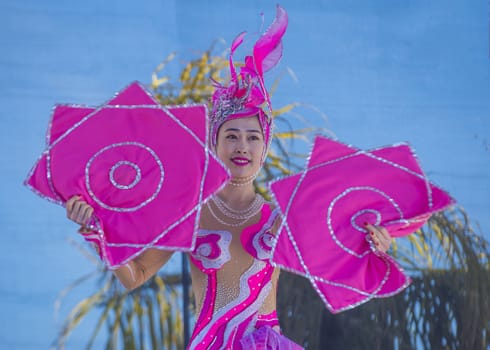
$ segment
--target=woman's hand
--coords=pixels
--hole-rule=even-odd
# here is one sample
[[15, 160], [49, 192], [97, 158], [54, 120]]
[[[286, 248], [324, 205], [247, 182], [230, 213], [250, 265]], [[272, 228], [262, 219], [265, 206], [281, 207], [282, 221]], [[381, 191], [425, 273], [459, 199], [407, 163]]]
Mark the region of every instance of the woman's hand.
[[390, 247], [392, 242], [392, 238], [388, 231], [384, 228], [380, 226], [376, 226], [366, 223], [365, 227], [369, 232], [368, 234], [378, 250], [385, 253]]
[[94, 209], [79, 196], [72, 196], [66, 203], [66, 209], [67, 217], [71, 220], [83, 226], [87, 225], [94, 211]]

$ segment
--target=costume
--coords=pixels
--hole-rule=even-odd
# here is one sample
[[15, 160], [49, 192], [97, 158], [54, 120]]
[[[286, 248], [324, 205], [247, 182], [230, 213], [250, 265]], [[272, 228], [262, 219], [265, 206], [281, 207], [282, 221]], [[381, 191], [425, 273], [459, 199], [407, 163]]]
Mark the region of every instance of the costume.
[[[109, 223], [107, 233], [96, 223], [91, 227], [95, 233], [86, 235], [86, 239], [99, 244], [101, 255], [109, 267], [116, 269], [149, 248], [192, 251], [193, 286], [196, 295], [198, 319], [189, 345], [189, 349], [303, 349], [280, 334], [275, 301], [277, 273], [271, 262], [273, 254], [275, 264], [305, 276], [310, 280], [331, 311], [336, 312], [353, 307], [374, 297], [389, 296], [408, 284], [402, 273], [396, 283], [389, 283], [391, 260], [378, 252], [371, 242], [362, 241], [365, 233], [361, 225], [364, 220], [381, 224], [381, 209], [394, 207], [388, 224], [401, 224], [402, 231], [420, 225], [435, 211], [445, 207], [451, 201], [448, 196], [440, 195], [441, 201], [434, 201], [437, 189], [431, 186], [417, 165], [406, 159], [398, 160], [391, 152], [394, 147], [365, 152], [331, 144], [310, 157], [306, 171], [270, 186], [277, 205], [284, 215], [277, 238], [270, 231], [279, 213], [266, 203], [226, 215], [234, 220], [234, 231], [199, 229], [194, 237], [203, 206], [229, 177], [218, 158], [208, 150], [216, 147], [219, 128], [227, 121], [238, 118], [258, 117], [265, 143], [261, 163], [266, 158], [272, 137], [272, 109], [263, 74], [276, 65], [282, 54], [282, 38], [287, 26], [287, 13], [278, 6], [276, 19], [254, 45], [252, 55], [246, 56], [238, 74], [233, 64], [232, 56], [244, 40], [244, 32], [233, 41], [230, 54], [230, 81], [227, 86], [215, 83], [216, 90], [212, 97], [212, 108], [207, 126], [204, 106], [161, 106], [136, 83], [99, 108], [72, 106], [57, 108], [49, 128], [47, 149], [29, 175], [27, 185], [44, 197], [60, 204], [81, 192], [91, 205], [99, 204], [98, 217]], [[329, 175], [343, 173], [329, 170], [319, 175], [318, 169], [327, 165], [335, 165], [361, 155], [403, 171], [423, 183], [421, 199], [428, 198], [428, 208], [414, 204], [411, 187], [404, 184], [402, 195], [411, 207], [423, 208], [410, 223], [395, 201], [375, 186], [366, 187], [366, 181], [351, 169], [372, 169], [362, 173], [379, 182], [378, 171], [364, 162], [346, 165], [345, 177]], [[348, 195], [368, 192], [379, 196], [373, 202], [382, 208], [365, 207], [362, 200], [349, 199], [354, 215], [337, 215], [333, 206]], [[324, 247], [325, 241], [330, 250], [323, 257], [334, 261], [320, 265], [315, 251]], [[338, 234], [350, 226], [360, 232], [349, 236], [355, 245]], [[230, 186], [249, 185], [255, 177], [255, 173], [244, 181], [230, 180]], [[347, 188], [332, 185], [332, 178], [344, 185], [353, 173], [354, 182]], [[355, 259], [366, 257], [365, 268], [359, 268]], [[400, 176], [384, 183], [399, 186]], [[258, 221], [242, 228], [244, 223], [253, 218]], [[118, 119], [118, 128], [112, 128], [115, 115]], [[105, 132], [92, 133], [93, 130], [111, 130], [110, 135]], [[334, 198], [326, 205], [326, 193]], [[292, 206], [302, 198], [299, 210]], [[58, 176], [57, 168], [62, 170], [67, 176]], [[189, 145], [196, 149], [190, 158]], [[379, 259], [387, 266], [370, 262]], [[91, 141], [89, 152], [86, 141], [89, 135]], [[337, 205], [344, 212], [348, 205]], [[335, 304], [325, 296], [331, 294]], [[340, 194], [330, 192], [340, 188]], [[176, 145], [176, 140], [187, 142]], [[211, 212], [218, 222], [223, 222]], [[307, 212], [312, 221], [302, 213]], [[335, 248], [340, 254], [332, 254]]]
[[[190, 256], [192, 262], [199, 272], [193, 271], [193, 283], [195, 290], [203, 291], [203, 294], [196, 294], [197, 320], [189, 345], [189, 349], [303, 349], [278, 332], [279, 325], [275, 308], [275, 286], [277, 274], [274, 279], [274, 268], [269, 261], [274, 237], [271, 229], [278, 214], [277, 210], [271, 210], [270, 204], [266, 203], [262, 207], [259, 221], [246, 227], [240, 232], [233, 234], [230, 231], [199, 229], [195, 249]], [[240, 245], [234, 245], [234, 250], [229, 250], [233, 239], [240, 240]]]
[[[200, 229], [197, 234], [195, 248], [191, 255], [193, 283], [198, 316], [194, 331], [189, 344], [189, 349], [303, 349], [301, 347], [280, 334], [279, 325], [276, 313], [276, 296], [277, 273], [270, 261], [274, 236], [270, 231], [279, 212], [271, 210], [270, 204], [264, 202], [255, 212], [253, 202], [248, 214], [238, 215], [236, 219], [244, 218], [243, 224], [254, 217], [258, 221], [247, 226], [228, 224], [215, 215], [212, 208], [208, 205], [207, 210], [217, 220], [209, 224], [213, 229]], [[278, 6], [275, 20], [255, 44], [251, 55], [245, 57], [244, 64], [237, 73], [234, 66], [232, 57], [236, 49], [242, 44], [245, 33], [239, 34], [232, 43], [229, 61], [230, 69], [230, 82], [226, 85], [215, 83], [216, 89], [212, 97], [212, 109], [210, 115], [210, 141], [212, 147], [216, 147], [219, 128], [227, 121], [239, 118], [257, 117], [263, 133], [265, 145], [261, 160], [263, 162], [270, 146], [272, 125], [272, 109], [269, 96], [264, 84], [264, 73], [272, 68], [278, 63], [282, 53], [282, 39], [288, 23], [286, 11]], [[217, 198], [214, 202], [218, 210], [222, 205]], [[214, 229], [219, 222], [224, 229]], [[232, 178], [231, 185], [244, 185], [235, 183]], [[231, 226], [234, 230], [227, 230]]]

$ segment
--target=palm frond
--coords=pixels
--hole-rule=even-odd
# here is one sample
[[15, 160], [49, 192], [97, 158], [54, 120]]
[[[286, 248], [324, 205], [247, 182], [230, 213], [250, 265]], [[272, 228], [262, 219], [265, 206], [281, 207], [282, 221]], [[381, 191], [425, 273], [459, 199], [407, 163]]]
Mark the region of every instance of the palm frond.
[[[279, 307], [284, 332], [300, 343], [309, 344], [312, 348], [349, 349], [487, 349], [490, 345], [490, 302], [488, 298], [490, 291], [489, 246], [483, 235], [475, 233], [471, 227], [466, 213], [460, 208], [455, 208], [434, 215], [422, 229], [406, 239], [399, 239], [393, 249], [392, 254], [411, 275], [412, 283], [405, 291], [394, 297], [373, 300], [354, 309], [334, 316], [323, 309], [321, 301], [308, 283], [300, 282], [302, 278], [286, 274], [281, 277], [279, 290], [285, 288], [290, 293], [279, 295]], [[305, 329], [297, 323], [297, 319], [301, 319], [308, 315], [317, 321], [320, 313], [321, 320]], [[303, 307], [292, 314], [284, 311], [291, 308], [291, 303], [297, 303]], [[318, 333], [312, 334], [311, 329], [317, 329]]]

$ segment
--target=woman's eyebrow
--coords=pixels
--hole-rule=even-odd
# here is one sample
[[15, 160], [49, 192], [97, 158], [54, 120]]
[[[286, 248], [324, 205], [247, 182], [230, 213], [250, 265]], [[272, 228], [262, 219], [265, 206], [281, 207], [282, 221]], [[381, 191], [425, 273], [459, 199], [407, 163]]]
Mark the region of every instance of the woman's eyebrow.
[[[250, 132], [257, 133], [261, 134], [260, 130], [254, 129], [247, 129], [246, 132]], [[241, 129], [235, 128], [229, 128], [224, 131], [233, 131], [237, 132], [241, 131]]]

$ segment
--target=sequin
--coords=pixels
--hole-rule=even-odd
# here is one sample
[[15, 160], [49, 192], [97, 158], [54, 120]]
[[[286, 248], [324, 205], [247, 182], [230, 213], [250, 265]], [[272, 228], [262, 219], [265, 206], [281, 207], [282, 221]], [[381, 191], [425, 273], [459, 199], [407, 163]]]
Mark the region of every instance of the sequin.
[[[200, 230], [195, 250], [191, 256], [191, 260], [200, 272], [193, 272], [193, 284], [196, 288], [205, 288], [205, 296], [201, 297], [199, 289], [197, 303], [198, 317], [193, 335], [188, 349], [221, 349], [226, 348], [241, 349], [239, 341], [245, 336], [254, 332], [257, 328], [267, 324], [277, 325], [277, 319], [262, 316], [263, 310], [275, 310], [275, 298], [273, 286], [273, 281], [277, 282], [277, 276], [274, 277], [274, 268], [265, 256], [267, 249], [263, 252], [261, 246], [257, 251], [253, 247], [253, 241], [260, 241], [265, 245], [270, 245], [274, 237], [270, 231], [278, 212], [271, 210], [270, 203], [265, 203], [262, 208], [259, 223], [249, 225], [242, 230], [234, 246], [220, 243], [232, 235], [226, 231]], [[233, 251], [234, 255], [227, 255], [229, 251]], [[226, 256], [225, 260], [220, 260], [220, 256]], [[207, 260], [207, 266], [203, 265]], [[262, 321], [257, 324], [258, 319]]]
[[[140, 167], [136, 164], [132, 162], [128, 161], [120, 161], [111, 167], [109, 174], [109, 177], [110, 181], [113, 185], [115, 187], [119, 189], [130, 189], [136, 186], [141, 179], [141, 171]], [[136, 173], [132, 182], [128, 184], [122, 184], [117, 180], [115, 178], [115, 172], [119, 169], [125, 167], [123, 166], [128, 166], [133, 169]]]

